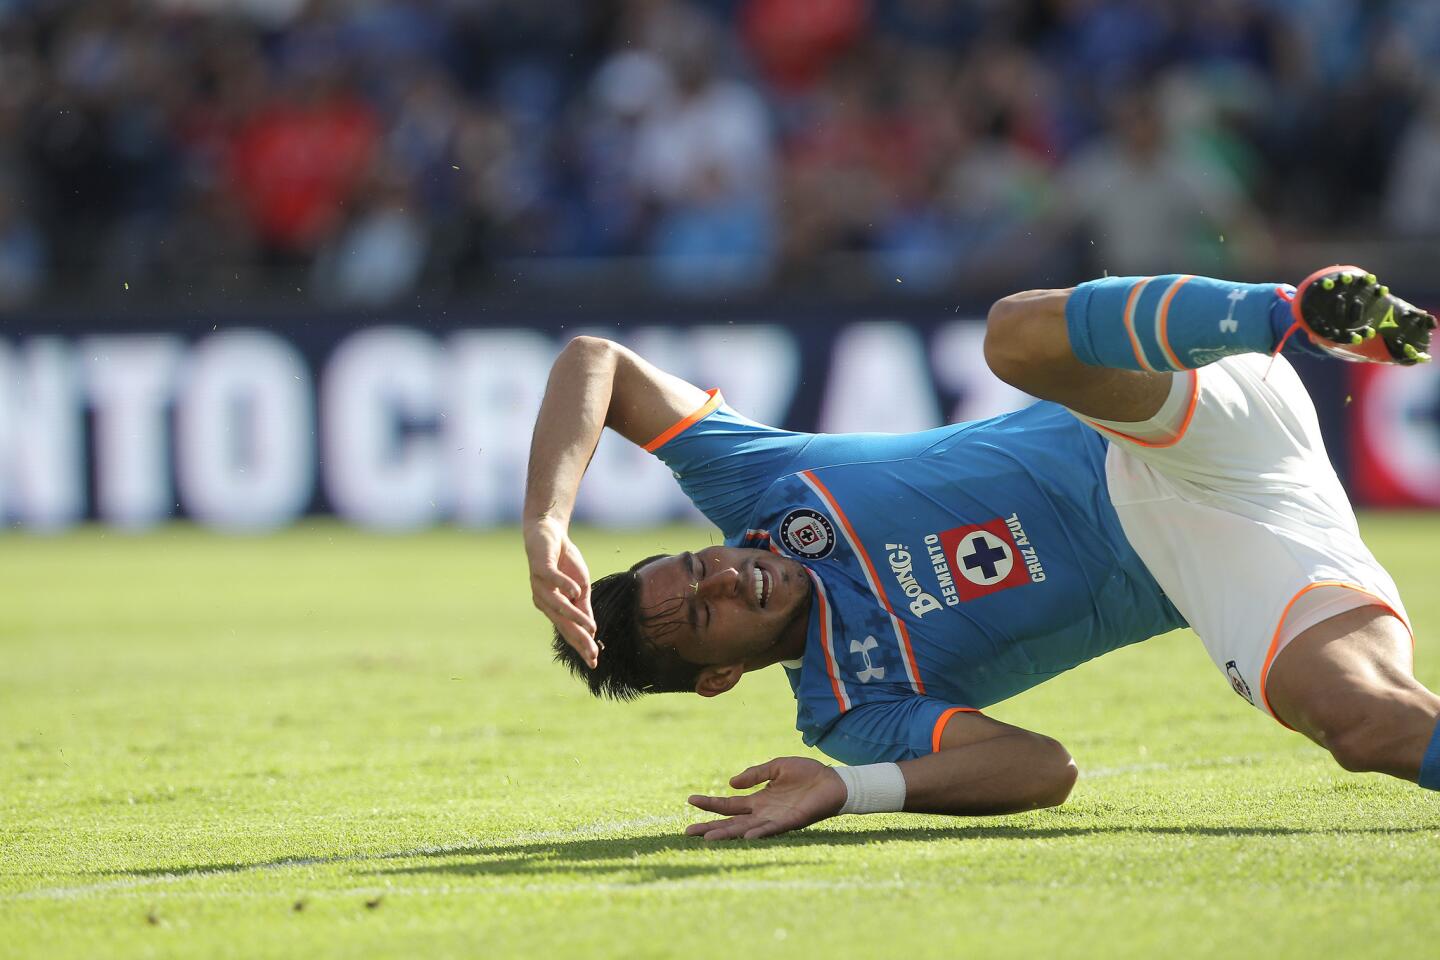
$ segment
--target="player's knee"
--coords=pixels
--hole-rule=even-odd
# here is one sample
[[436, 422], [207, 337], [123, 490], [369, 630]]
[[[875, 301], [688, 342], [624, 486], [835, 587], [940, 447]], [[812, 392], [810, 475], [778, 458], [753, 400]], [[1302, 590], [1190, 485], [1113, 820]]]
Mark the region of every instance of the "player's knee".
[[1012, 385], [1019, 374], [1022, 349], [1020, 342], [1023, 338], [1023, 311], [1016, 303], [1013, 297], [1007, 297], [994, 303], [989, 311], [984, 342], [984, 356], [987, 364], [997, 377]]
[[1407, 732], [1382, 717], [1353, 717], [1342, 726], [1334, 726], [1324, 732], [1324, 744], [1339, 765], [1349, 772], [1389, 772], [1404, 765], [1400, 754], [1407, 739]]
[[1078, 780], [1078, 768], [1070, 754], [1059, 741], [1049, 740], [1050, 754], [1047, 764], [1049, 774], [1046, 778], [1050, 786], [1043, 796], [1039, 798], [1036, 807], [1050, 807], [1062, 805], [1068, 798]]
[[1377, 769], [1377, 762], [1379, 758], [1379, 745], [1371, 732], [1365, 729], [1357, 729], [1339, 732], [1327, 736], [1326, 745], [1335, 761], [1344, 769], [1350, 772], [1371, 772]]
[[1034, 290], [1008, 296], [993, 304], [988, 314], [984, 350], [987, 365], [1002, 380], [1021, 389], [1031, 386], [1052, 361], [1069, 358], [1068, 336], [1065, 331], [1064, 306], [1069, 291]]
[[1078, 780], [1079, 774], [1078, 768], [1073, 759], [1069, 759], [1067, 753], [1067, 761], [1060, 769], [1057, 779], [1057, 792], [1050, 806], [1058, 806], [1064, 803], [1069, 797]]

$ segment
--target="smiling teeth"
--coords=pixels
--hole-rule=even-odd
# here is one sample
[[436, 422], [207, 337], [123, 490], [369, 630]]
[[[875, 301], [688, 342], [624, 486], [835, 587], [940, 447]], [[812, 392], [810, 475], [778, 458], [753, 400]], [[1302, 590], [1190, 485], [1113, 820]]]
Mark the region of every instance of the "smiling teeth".
[[756, 601], [763, 604], [764, 594], [764, 574], [758, 567], [753, 569], [752, 574]]

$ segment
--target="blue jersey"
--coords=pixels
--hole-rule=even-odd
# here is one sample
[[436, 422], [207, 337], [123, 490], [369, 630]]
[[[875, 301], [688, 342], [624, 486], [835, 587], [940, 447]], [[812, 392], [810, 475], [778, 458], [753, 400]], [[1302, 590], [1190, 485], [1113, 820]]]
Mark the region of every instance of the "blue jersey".
[[1005, 416], [910, 434], [805, 434], [775, 429], [743, 418], [712, 392], [710, 403], [650, 444], [697, 507], [723, 531], [728, 545], [768, 548], [805, 566], [814, 586], [804, 658], [785, 667], [798, 704], [797, 726], [806, 743], [847, 764], [907, 759], [933, 752], [949, 716], [999, 702], [1100, 654], [1186, 625], [1127, 541], [1106, 490], [1106, 441], [1057, 404], [1041, 403]]

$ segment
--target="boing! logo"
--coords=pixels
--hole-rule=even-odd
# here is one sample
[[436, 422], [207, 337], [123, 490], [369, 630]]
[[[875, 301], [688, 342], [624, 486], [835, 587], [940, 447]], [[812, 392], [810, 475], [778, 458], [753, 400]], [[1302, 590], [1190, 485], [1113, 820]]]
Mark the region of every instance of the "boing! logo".
[[880, 645], [874, 636], [868, 636], [862, 641], [851, 638], [849, 645], [851, 654], [861, 654], [866, 668], [857, 673], [857, 679], [862, 683], [867, 683], [873, 680], [883, 680], [886, 672], [884, 666], [876, 666], [871, 660], [871, 652]]

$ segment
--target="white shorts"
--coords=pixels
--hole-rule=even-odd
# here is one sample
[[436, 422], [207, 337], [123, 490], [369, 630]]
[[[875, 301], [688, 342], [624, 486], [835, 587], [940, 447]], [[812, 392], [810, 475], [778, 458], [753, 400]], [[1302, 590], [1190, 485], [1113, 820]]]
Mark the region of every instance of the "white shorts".
[[1361, 540], [1353, 510], [1325, 452], [1313, 404], [1301, 381], [1283, 357], [1245, 355], [1227, 358], [1192, 372], [1176, 374], [1169, 398], [1155, 417], [1138, 425], [1080, 418], [1112, 440], [1106, 463], [1109, 492], [1127, 538], [1238, 694], [1273, 717], [1265, 690], [1269, 670], [1279, 650], [1307, 628], [1346, 611], [1375, 603], [1410, 625], [1395, 584]]

